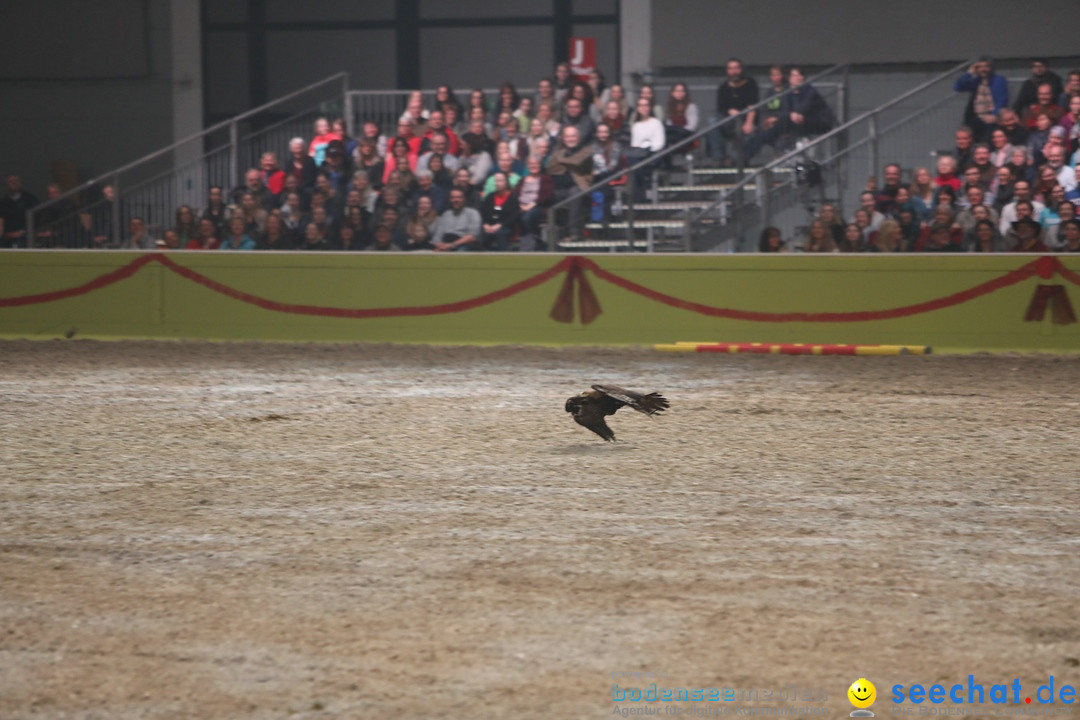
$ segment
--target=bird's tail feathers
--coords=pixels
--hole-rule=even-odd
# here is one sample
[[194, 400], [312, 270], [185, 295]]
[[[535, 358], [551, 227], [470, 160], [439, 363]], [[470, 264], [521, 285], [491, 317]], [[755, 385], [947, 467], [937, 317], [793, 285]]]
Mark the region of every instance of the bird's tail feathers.
[[659, 393], [654, 392], [642, 396], [639, 402], [641, 411], [648, 415], [660, 414], [670, 406], [669, 401]]

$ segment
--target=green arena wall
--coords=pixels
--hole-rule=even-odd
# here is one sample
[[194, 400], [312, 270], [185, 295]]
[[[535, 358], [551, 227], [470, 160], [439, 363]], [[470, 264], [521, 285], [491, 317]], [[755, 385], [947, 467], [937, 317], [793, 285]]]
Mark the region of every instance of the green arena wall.
[[1080, 257], [1061, 255], [662, 255], [432, 254], [220, 252], [6, 251], [0, 253], [0, 336], [46, 338], [62, 337], [494, 344], [631, 345], [676, 342], [856, 343], [930, 345], [935, 352], [997, 350], [1080, 352], [1080, 324], [1075, 323], [1074, 303], [1080, 296]]

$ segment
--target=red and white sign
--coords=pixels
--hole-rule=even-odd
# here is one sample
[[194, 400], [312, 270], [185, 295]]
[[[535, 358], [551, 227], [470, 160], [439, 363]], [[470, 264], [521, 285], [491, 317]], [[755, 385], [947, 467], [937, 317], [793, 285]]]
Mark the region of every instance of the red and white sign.
[[571, 75], [575, 80], [587, 81], [590, 74], [596, 67], [596, 39], [592, 37], [572, 37], [570, 41], [569, 56]]

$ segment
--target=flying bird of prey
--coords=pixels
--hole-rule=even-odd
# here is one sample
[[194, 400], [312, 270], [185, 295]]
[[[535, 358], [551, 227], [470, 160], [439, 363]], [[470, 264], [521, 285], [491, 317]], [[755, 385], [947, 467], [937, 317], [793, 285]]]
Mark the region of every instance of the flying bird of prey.
[[670, 406], [668, 400], [658, 393], [642, 394], [613, 385], [592, 385], [592, 390], [583, 392], [566, 400], [565, 410], [571, 413], [575, 422], [589, 429], [607, 441], [613, 441], [616, 437], [605, 421], [605, 417], [613, 414], [619, 409], [626, 406], [649, 416], [660, 414]]

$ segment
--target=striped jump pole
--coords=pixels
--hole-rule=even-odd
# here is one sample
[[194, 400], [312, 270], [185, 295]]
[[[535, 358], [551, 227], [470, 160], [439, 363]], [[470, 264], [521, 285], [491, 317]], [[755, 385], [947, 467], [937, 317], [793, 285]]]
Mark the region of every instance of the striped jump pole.
[[932, 347], [919, 345], [838, 344], [792, 343], [733, 343], [711, 342], [677, 342], [673, 344], [654, 344], [654, 349], [667, 352], [683, 352], [745, 354], [808, 355], [834, 355], [867, 356], [902, 355], [911, 354], [924, 355], [932, 353]]

